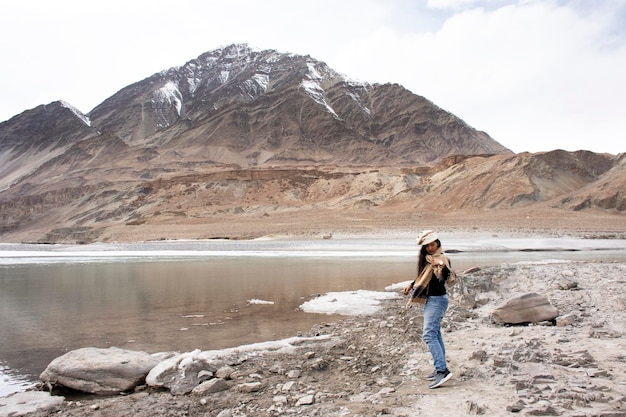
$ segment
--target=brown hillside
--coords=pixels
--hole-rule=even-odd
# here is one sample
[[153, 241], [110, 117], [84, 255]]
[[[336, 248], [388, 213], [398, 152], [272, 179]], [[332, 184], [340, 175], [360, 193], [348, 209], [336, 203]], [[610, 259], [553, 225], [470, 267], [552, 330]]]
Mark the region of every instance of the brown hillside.
[[[122, 240], [136, 238], [203, 238], [222, 237], [245, 238], [277, 233], [283, 234], [320, 233], [324, 231], [355, 230], [365, 231], [386, 228], [409, 228], [425, 221], [436, 221], [458, 226], [480, 224], [504, 227], [512, 217], [524, 220], [515, 227], [547, 227], [569, 221], [578, 227], [607, 225], [608, 230], [619, 231], [626, 228], [626, 218], [618, 206], [610, 210], [591, 204], [580, 215], [561, 204], [577, 190], [593, 188], [600, 178], [608, 194], [611, 186], [607, 178], [620, 172], [583, 169], [587, 153], [558, 153], [473, 157], [443, 169], [439, 167], [422, 169], [342, 167], [329, 168], [300, 167], [264, 169], [239, 169], [206, 171], [180, 175], [176, 172], [160, 174], [159, 178], [129, 181], [122, 170], [117, 182], [109, 170], [109, 181], [98, 180], [98, 173], [85, 177], [82, 185], [50, 191], [0, 205], [4, 221], [15, 219], [15, 226], [2, 235], [2, 240], [60, 241]], [[603, 156], [595, 162], [618, 162], [620, 158]], [[567, 157], [572, 157], [571, 164], [550, 164]]]

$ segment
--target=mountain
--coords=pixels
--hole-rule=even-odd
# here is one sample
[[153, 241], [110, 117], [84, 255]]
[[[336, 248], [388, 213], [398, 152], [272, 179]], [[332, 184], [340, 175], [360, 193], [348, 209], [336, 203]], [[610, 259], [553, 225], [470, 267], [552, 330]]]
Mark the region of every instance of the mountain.
[[98, 137], [98, 132], [91, 127], [87, 117], [66, 102], [56, 102], [48, 105], [42, 105], [14, 117], [7, 121], [0, 124], [0, 190], [4, 190], [46, 161], [64, 153], [71, 145], [82, 140]]
[[[468, 157], [462, 160], [455, 158], [454, 164], [445, 159], [429, 178], [428, 186], [421, 190], [428, 197], [418, 199], [419, 203], [413, 207], [425, 209], [438, 209], [443, 206], [458, 209], [496, 210], [531, 206], [540, 203], [546, 203], [550, 206], [575, 210], [581, 210], [580, 200], [588, 201], [586, 208], [599, 208], [620, 211], [625, 210], [626, 197], [622, 191], [625, 177], [625, 158], [585, 151], [569, 152], [560, 150], [534, 154], [526, 153], [515, 155], [499, 155], [488, 157]], [[604, 197], [594, 188], [603, 183]]]
[[239, 236], [253, 236], [279, 231], [307, 230], [375, 218], [384, 225], [413, 221], [410, 213], [499, 210], [504, 211], [539, 206], [574, 212], [599, 210], [619, 216], [624, 212], [624, 157], [582, 151], [516, 155], [489, 137], [425, 99], [395, 84], [370, 84], [353, 81], [309, 56], [255, 50], [245, 45], [231, 45], [199, 56], [180, 67], [168, 69], [121, 89], [86, 115], [61, 100], [26, 111], [0, 124], [0, 241], [83, 242], [98, 240], [140, 240], [147, 238]]
[[102, 131], [116, 135], [130, 145], [157, 146], [161, 155], [171, 155], [195, 163], [223, 165], [236, 164], [242, 167], [293, 164], [357, 164], [378, 165], [431, 163], [451, 153], [472, 154], [512, 153], [485, 133], [474, 130], [460, 119], [398, 85], [374, 85], [352, 81], [311, 57], [280, 53], [274, 50], [258, 51], [244, 45], [232, 45], [202, 55], [179, 68], [169, 69], [122, 89], [89, 113], [92, 123]]
[[[561, 198], [559, 202], [559, 206], [579, 211], [596, 207], [622, 212], [626, 212], [626, 154], [621, 154], [613, 163], [608, 166], [608, 170], [603, 171], [597, 180], [585, 185], [579, 189], [574, 190]], [[588, 166], [592, 166], [595, 161], [592, 161]]]

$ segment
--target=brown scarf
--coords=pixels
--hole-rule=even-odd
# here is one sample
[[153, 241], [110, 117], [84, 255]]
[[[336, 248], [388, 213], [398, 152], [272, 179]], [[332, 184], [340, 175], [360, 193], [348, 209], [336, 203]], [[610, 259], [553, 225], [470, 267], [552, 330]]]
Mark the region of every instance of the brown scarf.
[[447, 283], [451, 285], [455, 282], [456, 275], [451, 268], [449, 259], [443, 254], [441, 246], [433, 255], [426, 255], [426, 259], [427, 263], [420, 274], [414, 282], [411, 294], [406, 306], [407, 308], [411, 307], [413, 303], [424, 304], [426, 303], [427, 297], [425, 293], [433, 273], [440, 281], [444, 279], [442, 272], [444, 267], [448, 268], [450, 272]]

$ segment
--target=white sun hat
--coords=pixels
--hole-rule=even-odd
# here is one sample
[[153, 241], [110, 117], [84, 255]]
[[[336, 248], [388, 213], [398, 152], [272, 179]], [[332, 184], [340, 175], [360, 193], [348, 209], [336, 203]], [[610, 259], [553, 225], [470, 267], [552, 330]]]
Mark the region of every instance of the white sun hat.
[[430, 230], [425, 230], [420, 234], [416, 240], [418, 245], [426, 245], [433, 242], [437, 240], [438, 238], [437, 234], [434, 231]]

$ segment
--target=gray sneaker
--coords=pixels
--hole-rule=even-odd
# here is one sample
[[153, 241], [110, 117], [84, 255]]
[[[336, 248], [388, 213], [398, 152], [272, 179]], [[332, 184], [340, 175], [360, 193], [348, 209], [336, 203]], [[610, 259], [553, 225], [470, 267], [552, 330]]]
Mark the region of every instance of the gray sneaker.
[[434, 380], [429, 384], [429, 388], [433, 389], [441, 386], [450, 379], [453, 375], [447, 368], [443, 371], [437, 373]]
[[436, 378], [438, 372], [436, 371], [438, 370], [434, 370], [433, 372], [425, 377], [425, 380], [432, 381], [434, 381]]

